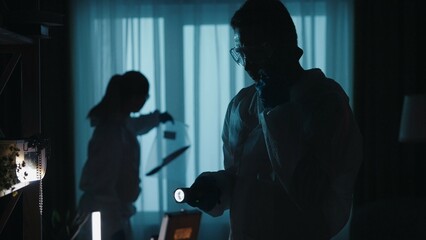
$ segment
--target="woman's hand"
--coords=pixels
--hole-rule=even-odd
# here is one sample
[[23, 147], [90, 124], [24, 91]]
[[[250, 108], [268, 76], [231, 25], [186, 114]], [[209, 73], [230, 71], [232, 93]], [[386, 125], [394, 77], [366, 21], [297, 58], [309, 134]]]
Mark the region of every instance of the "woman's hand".
[[159, 117], [161, 123], [165, 123], [169, 121], [171, 121], [174, 125], [174, 120], [172, 116], [166, 111], [166, 112], [161, 113]]

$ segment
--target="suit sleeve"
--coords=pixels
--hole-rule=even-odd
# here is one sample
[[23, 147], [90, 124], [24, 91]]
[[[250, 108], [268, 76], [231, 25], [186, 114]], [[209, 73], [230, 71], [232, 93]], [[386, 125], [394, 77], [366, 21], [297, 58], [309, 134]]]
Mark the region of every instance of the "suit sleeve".
[[206, 213], [214, 217], [221, 216], [225, 210], [229, 209], [231, 201], [231, 199], [234, 183], [235, 175], [234, 158], [234, 154], [230, 146], [229, 123], [231, 110], [233, 101], [232, 100], [228, 107], [224, 122], [224, 125], [222, 133], [223, 147], [224, 160], [225, 170], [221, 170], [216, 172], [204, 172], [199, 176], [205, 176], [203, 175], [214, 177], [216, 184], [216, 186], [220, 189], [221, 195], [219, 203], [212, 210]]
[[159, 125], [160, 121], [160, 112], [157, 110], [153, 112], [152, 113], [129, 119], [129, 125], [132, 129], [137, 135], [142, 135], [147, 133], [151, 130]]
[[352, 198], [353, 186], [360, 163], [361, 144], [360, 135], [349, 106], [345, 98], [337, 92], [331, 92], [317, 97], [313, 100], [309, 106], [293, 102], [278, 106], [270, 111], [261, 113], [260, 119], [271, 164], [283, 187], [292, 198], [296, 205], [307, 215], [324, 220], [330, 237], [342, 228], [348, 219]]

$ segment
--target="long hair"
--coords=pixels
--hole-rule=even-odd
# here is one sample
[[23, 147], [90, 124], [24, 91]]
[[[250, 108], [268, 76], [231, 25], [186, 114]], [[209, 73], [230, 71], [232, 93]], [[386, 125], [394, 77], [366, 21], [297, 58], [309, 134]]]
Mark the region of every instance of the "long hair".
[[112, 120], [117, 120], [122, 112], [123, 106], [125, 104], [135, 95], [147, 96], [149, 89], [149, 83], [146, 77], [141, 73], [137, 71], [129, 71], [121, 75], [117, 74], [112, 76], [107, 86], [106, 92], [101, 101], [90, 110], [87, 116], [90, 119], [92, 127], [96, 125], [100, 122]]

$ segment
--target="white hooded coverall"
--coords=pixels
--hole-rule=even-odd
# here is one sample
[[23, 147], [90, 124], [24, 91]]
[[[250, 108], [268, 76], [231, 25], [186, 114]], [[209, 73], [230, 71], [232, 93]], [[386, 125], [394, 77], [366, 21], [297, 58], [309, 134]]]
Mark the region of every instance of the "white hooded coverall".
[[268, 239], [329, 239], [341, 230], [348, 221], [351, 209], [354, 184], [362, 159], [362, 138], [350, 107], [348, 98], [338, 83], [328, 78], [318, 69], [305, 70], [302, 78], [293, 85], [290, 92], [290, 100], [271, 109], [263, 109], [254, 85], [242, 89], [229, 104], [225, 119], [222, 137], [225, 169], [217, 172], [207, 172], [200, 174], [213, 176], [222, 193], [220, 201], [209, 214], [213, 216], [221, 215], [225, 209], [230, 209], [231, 239], [237, 240]]
[[[109, 240], [111, 236], [120, 231], [126, 235], [126, 239], [132, 239], [129, 219], [136, 212], [133, 203], [138, 197], [141, 191], [140, 184], [140, 147], [137, 136], [148, 132], [160, 124], [160, 111], [155, 111], [152, 113], [134, 118], [128, 118], [123, 121], [113, 121], [103, 122], [95, 125], [95, 129], [89, 143], [88, 152], [88, 158], [84, 166], [80, 182], [80, 187], [83, 192], [79, 205], [79, 211], [87, 213], [95, 211], [100, 211], [102, 220], [102, 239]], [[79, 239], [91, 239], [89, 229], [83, 227]]]

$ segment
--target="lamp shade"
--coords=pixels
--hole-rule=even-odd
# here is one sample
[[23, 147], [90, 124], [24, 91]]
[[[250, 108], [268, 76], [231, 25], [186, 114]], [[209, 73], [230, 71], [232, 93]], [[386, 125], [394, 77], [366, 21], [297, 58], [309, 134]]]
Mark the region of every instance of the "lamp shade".
[[426, 142], [426, 95], [409, 95], [404, 97], [403, 110], [402, 108], [401, 122], [399, 136], [399, 142]]

